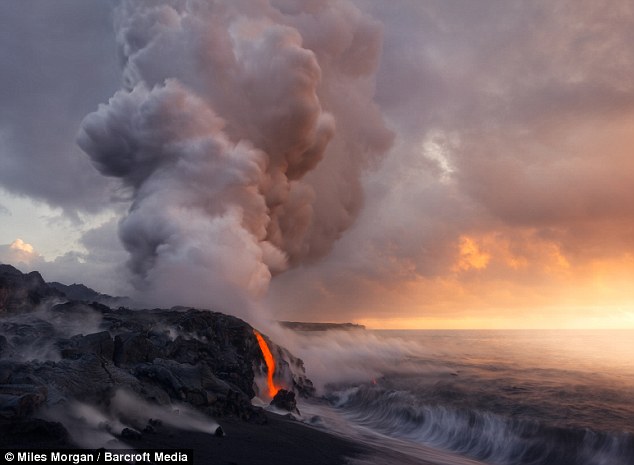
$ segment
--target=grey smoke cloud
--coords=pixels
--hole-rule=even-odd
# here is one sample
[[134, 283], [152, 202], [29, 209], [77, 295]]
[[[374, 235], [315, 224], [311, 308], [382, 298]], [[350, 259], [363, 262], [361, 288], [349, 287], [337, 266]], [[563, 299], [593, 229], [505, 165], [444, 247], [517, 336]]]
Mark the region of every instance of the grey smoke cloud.
[[214, 303], [228, 309], [246, 305], [241, 299], [263, 295], [273, 274], [325, 255], [357, 216], [362, 205], [361, 172], [385, 153], [393, 139], [373, 101], [373, 75], [378, 65], [382, 27], [348, 2], [259, 2], [128, 2], [122, 2], [116, 13], [116, 33], [122, 61], [125, 87], [84, 120], [77, 141], [103, 175], [118, 178], [129, 191], [133, 202], [128, 215], [120, 222], [120, 237], [131, 258], [128, 262], [139, 288], [158, 301], [203, 306]]

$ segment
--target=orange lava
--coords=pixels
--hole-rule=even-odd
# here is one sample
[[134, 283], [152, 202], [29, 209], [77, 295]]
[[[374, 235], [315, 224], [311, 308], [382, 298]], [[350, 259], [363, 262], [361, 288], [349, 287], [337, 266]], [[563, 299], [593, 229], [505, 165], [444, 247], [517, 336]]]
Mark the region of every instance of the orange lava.
[[275, 370], [275, 360], [266, 342], [260, 333], [254, 329], [253, 331], [256, 337], [264, 358], [267, 368], [267, 382], [270, 398], [274, 397], [281, 388], [275, 384], [273, 378]]

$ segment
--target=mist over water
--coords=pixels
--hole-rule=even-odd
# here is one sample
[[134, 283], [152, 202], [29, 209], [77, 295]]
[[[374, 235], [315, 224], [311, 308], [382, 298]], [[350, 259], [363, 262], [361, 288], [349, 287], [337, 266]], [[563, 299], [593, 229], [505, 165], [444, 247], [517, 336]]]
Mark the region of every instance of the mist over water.
[[[327, 426], [350, 436], [376, 434], [373, 440], [379, 444], [390, 437], [414, 445], [429, 446], [495, 465], [529, 464], [534, 465], [624, 465], [634, 463], [634, 331], [482, 331], [383, 331], [324, 334], [318, 337], [325, 348], [325, 339], [330, 337], [333, 352], [337, 352], [345, 339], [357, 347], [357, 361], [369, 376], [364, 381], [354, 370], [347, 382], [341, 370], [335, 369], [330, 381], [323, 377], [318, 381], [335, 412], [323, 413]], [[387, 347], [402, 347], [400, 361], [395, 353], [379, 355]], [[370, 355], [363, 362], [359, 354], [365, 350]], [[343, 424], [331, 419], [332, 414], [344, 420]], [[306, 340], [316, 341], [316, 336], [308, 335]], [[312, 366], [307, 362], [308, 376]], [[381, 372], [377, 377], [372, 370]]]

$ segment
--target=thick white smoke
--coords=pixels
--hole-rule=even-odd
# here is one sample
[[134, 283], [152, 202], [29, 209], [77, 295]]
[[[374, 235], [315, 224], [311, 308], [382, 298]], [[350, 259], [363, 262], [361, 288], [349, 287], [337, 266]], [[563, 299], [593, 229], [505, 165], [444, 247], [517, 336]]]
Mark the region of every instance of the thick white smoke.
[[343, 232], [352, 224], [362, 205], [361, 171], [385, 153], [392, 139], [374, 102], [374, 74], [378, 65], [382, 34], [380, 25], [347, 1], [311, 0], [176, 0], [154, 1], [124, 0], [117, 8], [115, 26], [123, 67], [124, 88], [83, 121], [77, 141], [103, 175], [119, 178], [132, 200], [128, 215], [120, 221], [120, 238], [130, 255], [129, 264], [138, 288], [157, 304], [214, 305], [231, 312], [265, 291], [273, 274], [325, 255]]

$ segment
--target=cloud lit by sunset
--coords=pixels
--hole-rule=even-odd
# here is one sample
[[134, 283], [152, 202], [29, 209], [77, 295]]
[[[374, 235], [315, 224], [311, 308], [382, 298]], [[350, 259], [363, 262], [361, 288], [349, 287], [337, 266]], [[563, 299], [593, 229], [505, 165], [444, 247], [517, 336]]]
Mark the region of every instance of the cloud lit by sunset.
[[18, 238], [13, 242], [9, 245], [9, 248], [17, 252], [21, 252], [25, 254], [32, 254], [34, 250], [33, 246], [30, 244], [26, 243], [21, 239]]
[[[16, 58], [0, 85], [9, 119], [1, 119], [0, 219], [11, 239], [27, 234], [29, 225], [9, 213], [16, 210], [14, 196], [30, 197], [58, 209], [70, 228], [105, 215], [73, 245], [52, 255], [64, 263], [64, 276], [82, 276], [154, 302], [253, 309], [277, 319], [361, 322], [373, 327], [461, 328], [500, 327], [612, 328], [633, 327], [634, 297], [629, 289], [634, 273], [634, 157], [633, 12], [628, 2], [517, 1], [456, 6], [449, 2], [390, 2], [354, 0], [312, 7], [288, 6], [293, 2], [261, 2], [220, 11], [171, 5], [159, 10], [125, 1], [115, 8], [97, 2], [99, 13], [85, 7], [60, 19], [69, 34], [51, 45], [58, 51], [36, 56], [50, 75], [19, 79], [21, 53], [6, 52]], [[17, 240], [3, 248], [3, 261], [13, 257], [27, 265], [42, 247]], [[3, 4], [17, 45], [37, 40], [24, 33], [13, 7]], [[74, 62], [93, 63], [80, 73], [53, 58], [64, 55]], [[78, 14], [92, 25], [89, 39], [77, 25]], [[48, 107], [61, 100], [68, 115]]]
[[28, 266], [32, 265], [40, 258], [32, 245], [18, 238], [9, 244], [4, 245], [0, 245], [0, 262], [9, 263], [22, 264]]

